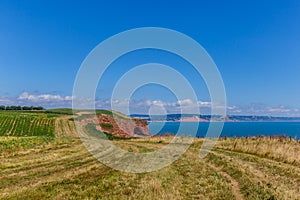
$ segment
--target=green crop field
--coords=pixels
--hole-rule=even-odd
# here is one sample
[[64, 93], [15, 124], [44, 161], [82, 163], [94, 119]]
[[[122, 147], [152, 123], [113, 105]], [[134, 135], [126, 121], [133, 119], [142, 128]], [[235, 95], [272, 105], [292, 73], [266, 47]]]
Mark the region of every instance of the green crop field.
[[54, 136], [55, 115], [53, 114], [46, 114], [41, 112], [9, 111], [1, 111], [0, 114], [0, 136]]

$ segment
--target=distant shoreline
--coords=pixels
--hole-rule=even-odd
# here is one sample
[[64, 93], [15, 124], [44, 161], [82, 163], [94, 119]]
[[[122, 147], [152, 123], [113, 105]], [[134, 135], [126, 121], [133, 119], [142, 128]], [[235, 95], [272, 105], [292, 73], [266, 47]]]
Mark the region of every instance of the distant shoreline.
[[239, 116], [235, 115], [217, 116], [207, 115], [185, 114], [177, 114], [159, 115], [149, 116], [151, 115], [134, 114], [129, 116], [132, 116], [130, 117], [146, 120], [149, 122], [200, 122], [198, 123], [205, 122], [300, 122], [300, 117], [283, 117], [263, 116]]
[[156, 122], [170, 122], [168, 123], [178, 122], [193, 123], [197, 122], [198, 123], [208, 123], [212, 122], [213, 123], [217, 122], [232, 123], [246, 123], [244, 122], [253, 123], [268, 123], [272, 122], [277, 123], [292, 122], [296, 122], [300, 123], [300, 119], [299, 121], [287, 121], [289, 120], [285, 121], [175, 121], [161, 120], [154, 120], [156, 121], [146, 120], [151, 123]]

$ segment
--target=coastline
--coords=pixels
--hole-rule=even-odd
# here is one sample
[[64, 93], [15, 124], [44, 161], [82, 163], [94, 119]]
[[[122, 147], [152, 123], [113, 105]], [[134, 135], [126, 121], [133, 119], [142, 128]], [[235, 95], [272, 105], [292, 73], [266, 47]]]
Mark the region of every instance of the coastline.
[[244, 122], [249, 123], [270, 123], [272, 122], [276, 123], [280, 123], [291, 122], [300, 123], [300, 119], [299, 121], [188, 121], [174, 120], [176, 121], [168, 120], [156, 120], [150, 121], [152, 120], [148, 120], [147, 119], [148, 123], [158, 122], [162, 122], [167, 123], [165, 122], [171, 123], [178, 122], [195, 123], [195, 122], [200, 123], [211, 123], [211, 122], [213, 123], [217, 122], [230, 123], [246, 123]]

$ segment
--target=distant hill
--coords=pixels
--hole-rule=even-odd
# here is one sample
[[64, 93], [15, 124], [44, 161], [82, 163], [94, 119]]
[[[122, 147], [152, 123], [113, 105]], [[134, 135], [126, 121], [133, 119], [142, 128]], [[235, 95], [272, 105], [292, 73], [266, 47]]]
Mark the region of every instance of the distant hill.
[[220, 116], [203, 115], [191, 114], [176, 114], [160, 115], [156, 115], [136, 114], [132, 114], [131, 117], [136, 118], [142, 119], [150, 121], [186, 121], [205, 122], [209, 122], [210, 120], [215, 121], [237, 122], [290, 122], [296, 122], [294, 121], [300, 122], [300, 117], [284, 117], [262, 116], [238, 116], [234, 115]]

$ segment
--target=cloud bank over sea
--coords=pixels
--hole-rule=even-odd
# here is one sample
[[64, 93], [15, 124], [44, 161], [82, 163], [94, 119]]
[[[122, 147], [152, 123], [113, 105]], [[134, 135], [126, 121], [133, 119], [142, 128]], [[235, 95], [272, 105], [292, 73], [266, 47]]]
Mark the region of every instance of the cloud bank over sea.
[[[97, 109], [111, 109], [111, 105], [113, 104], [113, 108], [126, 114], [149, 114], [151, 111], [157, 114], [171, 114], [180, 113], [182, 108], [190, 114], [193, 114], [193, 112], [196, 108], [200, 108], [201, 114], [209, 114], [213, 103], [208, 101], [201, 101], [195, 102], [190, 99], [184, 99], [174, 102], [170, 102], [159, 100], [121, 99], [123, 100], [117, 99], [111, 100], [99, 98], [95, 100], [87, 99], [79, 99], [83, 110], [87, 104], [88, 106], [92, 101]], [[0, 96], [0, 105], [17, 105], [26, 106], [24, 105], [42, 106], [45, 108], [54, 108], [61, 107], [72, 108], [72, 101], [75, 97], [66, 95], [47, 93], [38, 94], [38, 93], [24, 92], [15, 97], [7, 96]], [[283, 105], [268, 105], [261, 103], [254, 103], [246, 105], [230, 105], [226, 107], [228, 115], [254, 115], [275, 116], [300, 117], [300, 108], [294, 108]], [[214, 103], [215, 107], [218, 108], [218, 104]]]

